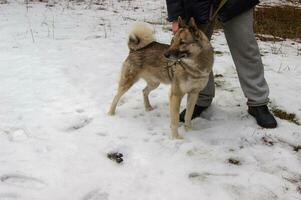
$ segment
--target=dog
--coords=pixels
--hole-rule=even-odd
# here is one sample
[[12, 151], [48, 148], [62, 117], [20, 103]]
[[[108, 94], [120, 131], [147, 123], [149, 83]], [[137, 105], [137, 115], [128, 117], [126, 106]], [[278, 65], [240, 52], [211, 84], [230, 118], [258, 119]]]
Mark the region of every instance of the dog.
[[183, 137], [179, 135], [178, 130], [180, 106], [183, 96], [187, 93], [187, 102], [185, 120], [184, 126], [186, 131], [191, 130], [191, 119], [196, 102], [200, 91], [204, 89], [207, 84], [212, 69], [214, 58], [213, 53], [213, 49], [207, 37], [198, 27], [192, 17], [187, 24], [179, 17], [178, 21], [179, 29], [173, 37], [171, 41], [171, 45], [163, 44], [155, 41], [154, 32], [150, 25], [145, 23], [141, 23], [135, 24], [129, 32], [128, 41], [128, 46], [130, 51], [128, 56], [125, 60], [122, 67], [117, 94], [114, 96], [108, 115], [114, 115], [118, 101], [131, 87], [136, 82], [141, 78], [145, 80], [147, 84], [143, 90], [143, 94], [145, 110], [149, 111], [153, 110], [148, 97], [151, 91], [155, 89], [162, 83], [171, 85], [170, 97], [169, 101], [170, 105], [170, 123], [172, 139], [182, 139]]

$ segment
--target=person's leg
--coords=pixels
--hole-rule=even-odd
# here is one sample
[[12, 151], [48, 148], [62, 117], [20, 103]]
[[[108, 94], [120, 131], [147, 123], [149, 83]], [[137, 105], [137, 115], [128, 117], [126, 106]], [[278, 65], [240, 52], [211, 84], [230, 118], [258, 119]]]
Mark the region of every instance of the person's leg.
[[269, 93], [269, 88], [266, 81], [264, 77], [264, 70], [258, 45], [256, 39], [254, 35], [253, 26], [253, 9], [245, 12], [223, 24], [225, 36], [234, 62], [235, 64], [239, 79], [244, 94], [248, 100], [247, 103], [249, 107], [248, 112], [257, 120], [257, 124], [265, 128], [275, 128], [277, 124], [276, 120], [270, 112], [267, 106]]
[[208, 82], [206, 86], [199, 94], [199, 96], [196, 105], [203, 107], [208, 107], [210, 106], [215, 95], [215, 86], [213, 72], [211, 72], [209, 76], [209, 78]]
[[[199, 106], [204, 107], [208, 107], [210, 106], [215, 95], [215, 89], [214, 76], [212, 71], [209, 76], [209, 79], [207, 84], [205, 88], [200, 92], [196, 105]], [[207, 29], [207, 25], [203, 25], [204, 27], [206, 27], [207, 30], [205, 31], [207, 36], [210, 41], [213, 33], [213, 28], [211, 24]], [[200, 25], [200, 29], [204, 29], [202, 26], [202, 25]]]
[[266, 105], [268, 102], [269, 88], [266, 81], [264, 77], [264, 70], [259, 49], [253, 30], [253, 9], [249, 9], [251, 10], [245, 12], [223, 24], [224, 31], [225, 35], [233, 60], [235, 64], [241, 86], [245, 96], [248, 99], [247, 104], [250, 106], [255, 106]]

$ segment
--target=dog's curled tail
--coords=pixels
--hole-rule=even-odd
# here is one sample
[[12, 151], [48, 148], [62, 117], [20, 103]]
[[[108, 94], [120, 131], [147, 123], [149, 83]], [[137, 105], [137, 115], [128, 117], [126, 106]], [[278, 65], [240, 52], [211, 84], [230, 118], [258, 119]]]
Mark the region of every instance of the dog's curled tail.
[[154, 30], [150, 25], [144, 22], [136, 22], [136, 23], [132, 25], [129, 31], [128, 40], [128, 46], [130, 50], [137, 50], [142, 48], [155, 41]]

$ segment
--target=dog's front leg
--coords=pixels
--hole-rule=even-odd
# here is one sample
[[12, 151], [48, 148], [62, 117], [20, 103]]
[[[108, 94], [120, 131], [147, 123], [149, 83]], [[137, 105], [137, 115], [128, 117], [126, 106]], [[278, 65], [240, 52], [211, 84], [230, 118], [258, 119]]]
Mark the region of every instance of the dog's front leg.
[[193, 114], [194, 108], [198, 98], [198, 92], [191, 92], [189, 93], [188, 93], [187, 97], [187, 101], [185, 117], [185, 122], [184, 127], [185, 125], [185, 130], [188, 131], [192, 129], [191, 123], [191, 119]]
[[183, 139], [183, 137], [178, 134], [178, 133], [179, 115], [181, 99], [182, 99], [183, 95], [176, 94], [172, 92], [171, 91], [170, 100], [170, 111], [171, 125], [170, 123], [172, 135], [172, 139]]

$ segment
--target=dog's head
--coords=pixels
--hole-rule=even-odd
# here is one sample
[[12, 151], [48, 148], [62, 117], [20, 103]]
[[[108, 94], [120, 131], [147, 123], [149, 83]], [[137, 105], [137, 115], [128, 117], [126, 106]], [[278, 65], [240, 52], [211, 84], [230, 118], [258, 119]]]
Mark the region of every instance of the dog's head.
[[165, 53], [164, 55], [167, 59], [174, 60], [193, 59], [194, 56], [199, 55], [202, 51], [206, 49], [211, 48], [211, 46], [208, 39], [204, 33], [198, 28], [193, 18], [190, 18], [189, 22], [186, 24], [179, 16], [178, 21], [179, 29], [174, 36], [171, 41], [171, 44], [169, 48]]

